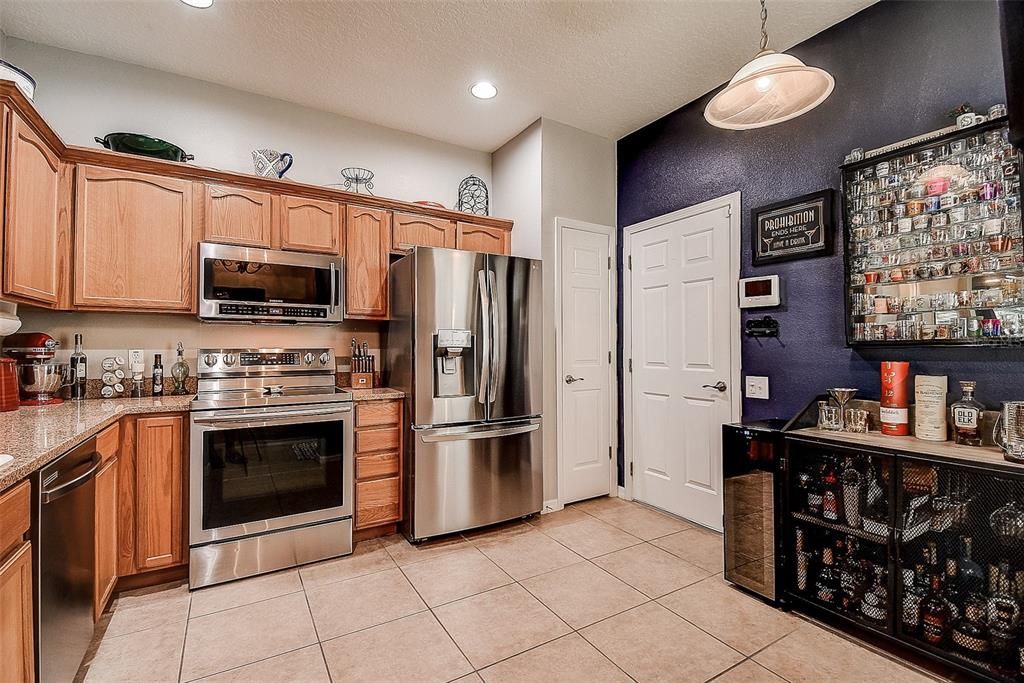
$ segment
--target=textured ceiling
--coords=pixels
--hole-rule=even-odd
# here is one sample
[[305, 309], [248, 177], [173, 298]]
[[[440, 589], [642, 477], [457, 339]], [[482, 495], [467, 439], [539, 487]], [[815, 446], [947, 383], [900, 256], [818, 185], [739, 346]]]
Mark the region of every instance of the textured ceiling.
[[[493, 151], [538, 117], [545, 116], [606, 137], [619, 138], [725, 82], [757, 49], [760, 13], [756, 0], [592, 1], [563, 2], [525, 1], [430, 2], [295, 0], [216, 0], [212, 9], [194, 10], [175, 0], [3, 0], [0, 27], [9, 36], [162, 70], [277, 98], [484, 151]], [[771, 0], [769, 27], [775, 49], [786, 49], [870, 5], [875, 0]], [[479, 79], [490, 79], [500, 88], [497, 99], [482, 102], [469, 96], [468, 85]]]

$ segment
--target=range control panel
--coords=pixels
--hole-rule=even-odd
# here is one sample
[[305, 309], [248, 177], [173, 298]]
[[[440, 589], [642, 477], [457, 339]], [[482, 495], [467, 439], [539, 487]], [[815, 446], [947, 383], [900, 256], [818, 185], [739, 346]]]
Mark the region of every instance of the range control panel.
[[308, 349], [199, 349], [198, 354], [198, 368], [197, 375], [217, 375], [222, 376], [228, 374], [250, 375], [257, 374], [273, 374], [285, 372], [316, 372], [335, 373], [335, 358], [333, 349], [325, 348], [310, 348]]

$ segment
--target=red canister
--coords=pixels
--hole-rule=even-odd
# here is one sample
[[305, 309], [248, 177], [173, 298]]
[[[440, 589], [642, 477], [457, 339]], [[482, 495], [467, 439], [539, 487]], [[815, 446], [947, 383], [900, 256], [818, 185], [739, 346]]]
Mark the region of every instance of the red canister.
[[0, 412], [4, 412], [18, 410], [20, 406], [19, 391], [19, 386], [17, 372], [17, 365], [15, 360], [11, 358], [0, 358]]
[[881, 362], [881, 379], [880, 414], [881, 430], [883, 434], [897, 436], [909, 435], [909, 409], [908, 396], [909, 362]]

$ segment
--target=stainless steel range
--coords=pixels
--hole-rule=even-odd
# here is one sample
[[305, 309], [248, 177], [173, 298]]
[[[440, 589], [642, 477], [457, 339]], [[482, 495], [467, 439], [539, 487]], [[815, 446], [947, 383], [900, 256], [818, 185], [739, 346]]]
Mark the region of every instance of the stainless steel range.
[[190, 482], [190, 588], [196, 588], [350, 553], [352, 549], [353, 479], [353, 412], [350, 394], [335, 387], [335, 359], [332, 349], [208, 349], [199, 351], [198, 394], [191, 404]]

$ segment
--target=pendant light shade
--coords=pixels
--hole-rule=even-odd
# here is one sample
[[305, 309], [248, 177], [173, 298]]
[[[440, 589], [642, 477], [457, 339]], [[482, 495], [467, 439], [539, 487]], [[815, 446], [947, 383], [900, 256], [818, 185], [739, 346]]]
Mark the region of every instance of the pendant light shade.
[[755, 58], [739, 69], [726, 87], [714, 96], [705, 109], [705, 118], [713, 126], [735, 130], [753, 129], [777, 124], [801, 115], [822, 103], [834, 90], [834, 79], [828, 72], [816, 67], [809, 67], [793, 56], [766, 49], [768, 41], [766, 26], [767, 11], [762, 0], [762, 29], [761, 50]]

